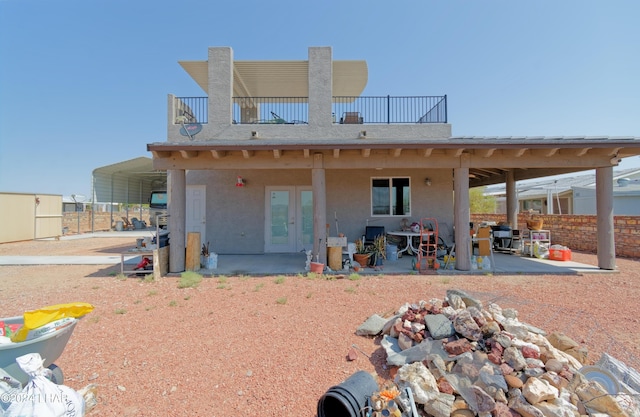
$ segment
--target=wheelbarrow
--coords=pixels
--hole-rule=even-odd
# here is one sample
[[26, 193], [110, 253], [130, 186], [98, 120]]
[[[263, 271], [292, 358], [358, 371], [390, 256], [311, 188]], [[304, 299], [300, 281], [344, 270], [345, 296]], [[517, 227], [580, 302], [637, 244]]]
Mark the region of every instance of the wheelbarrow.
[[[59, 358], [69, 340], [79, 319], [74, 318], [57, 327], [52, 331], [35, 338], [21, 342], [5, 344], [0, 344], [0, 367], [13, 378], [20, 382], [24, 386], [29, 380], [29, 376], [21, 370], [15, 359], [29, 353], [39, 353], [44, 361], [44, 366], [48, 368], [52, 371], [52, 381], [58, 384], [63, 384], [64, 377], [62, 371], [53, 362]], [[15, 324], [23, 325], [24, 321], [23, 316], [17, 316], [8, 318], [1, 319], [6, 325]]]

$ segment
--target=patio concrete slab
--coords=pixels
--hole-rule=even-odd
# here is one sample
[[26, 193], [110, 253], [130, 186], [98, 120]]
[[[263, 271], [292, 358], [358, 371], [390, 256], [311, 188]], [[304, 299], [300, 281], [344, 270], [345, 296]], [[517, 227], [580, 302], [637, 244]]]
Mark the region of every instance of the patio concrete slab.
[[[218, 268], [211, 270], [202, 269], [200, 272], [204, 274], [221, 275], [277, 275], [306, 274], [305, 267], [306, 255], [301, 254], [271, 254], [249, 255], [218, 255]], [[609, 271], [600, 269], [596, 266], [569, 261], [555, 261], [505, 254], [494, 254], [496, 264], [495, 271], [485, 270], [462, 271], [441, 269], [437, 271], [429, 270], [425, 273], [444, 275], [475, 274], [480, 275], [493, 273], [498, 274], [528, 275], [551, 274], [555, 275], [570, 274], [574, 275], [588, 273], [609, 273], [618, 271]], [[412, 264], [416, 257], [405, 256], [395, 261], [386, 260], [381, 268], [363, 268], [357, 273], [367, 275], [397, 275], [418, 274]], [[326, 271], [326, 273], [347, 274], [352, 272], [339, 270], [337, 271]]]
[[[302, 253], [287, 253], [285, 254], [222, 254], [218, 255], [218, 267], [213, 270], [200, 269], [200, 272], [206, 275], [251, 275], [255, 276], [305, 274], [306, 255]], [[482, 270], [462, 271], [441, 269], [437, 271], [427, 270], [427, 274], [453, 275], [507, 274], [530, 275], [551, 274], [555, 275], [597, 273], [617, 273], [617, 270], [603, 270], [595, 266], [569, 261], [557, 261], [533, 258], [516, 254], [494, 253], [495, 270]], [[120, 263], [120, 255], [111, 256], [0, 256], [0, 265], [112, 265]], [[394, 275], [419, 274], [412, 266], [415, 257], [404, 256], [395, 261], [386, 260], [381, 268], [363, 268], [358, 273], [366, 275]], [[137, 237], [155, 237], [155, 228], [142, 230], [101, 232], [64, 236], [60, 239], [80, 239], [96, 237], [131, 237], [133, 243]], [[137, 263], [139, 256], [134, 255], [125, 257], [125, 263]], [[349, 271], [326, 271], [326, 273], [349, 274]]]

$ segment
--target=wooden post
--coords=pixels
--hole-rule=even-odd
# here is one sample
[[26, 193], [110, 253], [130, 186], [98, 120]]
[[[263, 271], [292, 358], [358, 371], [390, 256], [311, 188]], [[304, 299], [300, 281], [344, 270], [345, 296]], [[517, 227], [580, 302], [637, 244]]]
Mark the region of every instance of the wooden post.
[[200, 232], [190, 232], [187, 234], [186, 257], [185, 266], [185, 270], [192, 271], [200, 271]]

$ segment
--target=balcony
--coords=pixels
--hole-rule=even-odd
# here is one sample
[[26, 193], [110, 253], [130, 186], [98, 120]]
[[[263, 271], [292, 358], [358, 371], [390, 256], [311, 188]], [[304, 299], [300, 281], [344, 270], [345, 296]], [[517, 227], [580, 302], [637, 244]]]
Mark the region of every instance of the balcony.
[[[406, 97], [390, 96], [333, 96], [331, 105], [333, 124], [406, 124], [447, 123], [447, 95], [443, 96], [410, 96]], [[268, 124], [291, 125], [307, 124], [309, 120], [308, 97], [232, 97], [232, 124]], [[197, 123], [204, 124], [208, 123], [208, 97], [175, 97], [173, 109], [175, 123]]]

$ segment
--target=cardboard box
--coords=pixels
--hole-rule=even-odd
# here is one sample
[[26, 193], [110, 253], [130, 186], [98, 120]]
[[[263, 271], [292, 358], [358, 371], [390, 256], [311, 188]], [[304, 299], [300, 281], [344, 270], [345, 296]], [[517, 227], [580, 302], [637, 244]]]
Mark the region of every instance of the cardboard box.
[[347, 246], [347, 238], [345, 237], [327, 237], [327, 246], [330, 247], [342, 247]]
[[571, 250], [567, 248], [561, 249], [555, 249], [551, 248], [549, 252], [549, 259], [551, 260], [564, 261], [570, 261], [571, 259]]

